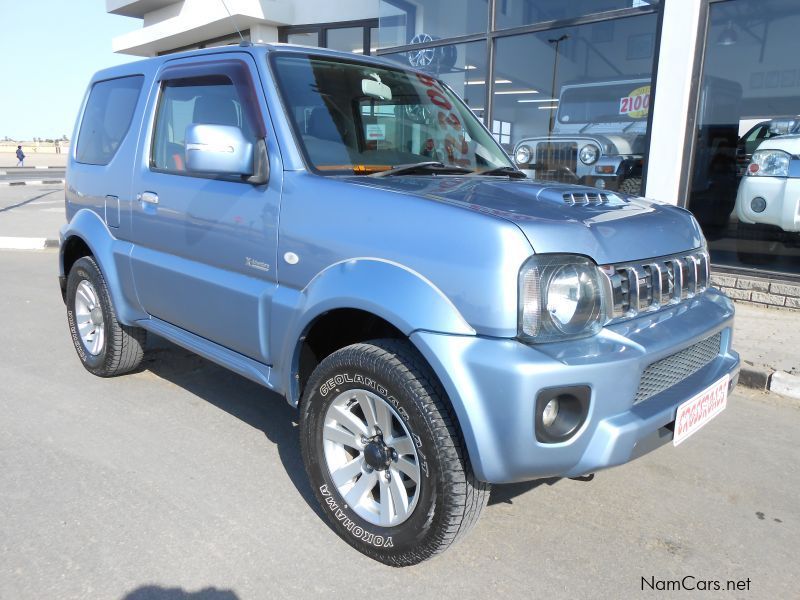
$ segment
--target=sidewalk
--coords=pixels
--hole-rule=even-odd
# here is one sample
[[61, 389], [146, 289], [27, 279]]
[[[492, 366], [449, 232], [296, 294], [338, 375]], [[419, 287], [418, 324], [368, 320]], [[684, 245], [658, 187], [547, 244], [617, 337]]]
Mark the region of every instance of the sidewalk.
[[800, 311], [784, 309], [765, 308], [737, 303], [733, 346], [740, 354], [742, 361], [740, 384], [753, 388], [772, 391], [800, 400], [800, 349], [797, 344], [797, 337], [800, 332]]

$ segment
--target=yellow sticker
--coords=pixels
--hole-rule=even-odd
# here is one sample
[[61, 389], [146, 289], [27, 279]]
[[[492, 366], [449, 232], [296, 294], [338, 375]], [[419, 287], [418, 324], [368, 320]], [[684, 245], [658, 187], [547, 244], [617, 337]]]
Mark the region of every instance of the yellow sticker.
[[646, 85], [635, 89], [629, 93], [629, 95], [620, 99], [619, 110], [619, 115], [626, 115], [633, 119], [640, 119], [648, 116], [649, 109], [651, 85]]

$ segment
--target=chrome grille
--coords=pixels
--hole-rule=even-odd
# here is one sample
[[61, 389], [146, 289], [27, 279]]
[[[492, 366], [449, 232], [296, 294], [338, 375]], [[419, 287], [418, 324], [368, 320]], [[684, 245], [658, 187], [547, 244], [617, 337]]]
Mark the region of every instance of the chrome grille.
[[535, 159], [536, 178], [540, 179], [555, 180], [569, 182], [574, 182], [576, 178], [575, 174], [577, 167], [578, 146], [576, 142], [544, 142], [536, 144]]
[[563, 198], [566, 203], [573, 206], [576, 205], [600, 205], [609, 203], [609, 197], [606, 193], [586, 192], [572, 192], [563, 194]]
[[710, 363], [719, 355], [721, 343], [721, 332], [710, 337], [670, 356], [649, 365], [643, 372], [634, 402], [640, 402], [660, 393], [679, 383], [695, 373]]
[[634, 317], [645, 312], [650, 312], [671, 304], [676, 304], [706, 290], [709, 284], [709, 256], [705, 250], [696, 250], [688, 253], [635, 262], [604, 266], [600, 268], [605, 275], [612, 302], [609, 312], [611, 321]]

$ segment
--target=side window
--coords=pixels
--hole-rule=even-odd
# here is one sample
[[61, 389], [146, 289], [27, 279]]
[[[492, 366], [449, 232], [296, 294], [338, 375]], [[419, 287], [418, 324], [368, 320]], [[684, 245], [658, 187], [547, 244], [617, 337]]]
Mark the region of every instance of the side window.
[[80, 163], [99, 165], [106, 165], [112, 160], [129, 129], [144, 80], [144, 76], [132, 76], [98, 82], [92, 87], [80, 126], [76, 150], [76, 160]]
[[252, 125], [243, 106], [235, 85], [229, 77], [219, 75], [169, 80], [163, 81], [156, 117], [150, 164], [153, 169], [183, 174], [186, 170], [185, 159], [185, 139], [187, 126], [196, 123], [234, 126], [241, 129], [246, 137], [255, 141]]

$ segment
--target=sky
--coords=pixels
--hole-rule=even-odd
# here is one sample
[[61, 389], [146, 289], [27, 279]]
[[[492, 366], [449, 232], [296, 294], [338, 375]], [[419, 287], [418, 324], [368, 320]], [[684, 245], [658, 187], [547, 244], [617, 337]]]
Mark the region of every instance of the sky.
[[0, 108], [0, 139], [31, 140], [34, 136], [42, 138], [71, 137], [77, 113], [91, 75], [99, 69], [139, 59], [138, 57], [114, 54], [111, 49], [111, 39], [119, 35], [142, 27], [142, 20], [105, 13], [105, 0], [0, 0]]

